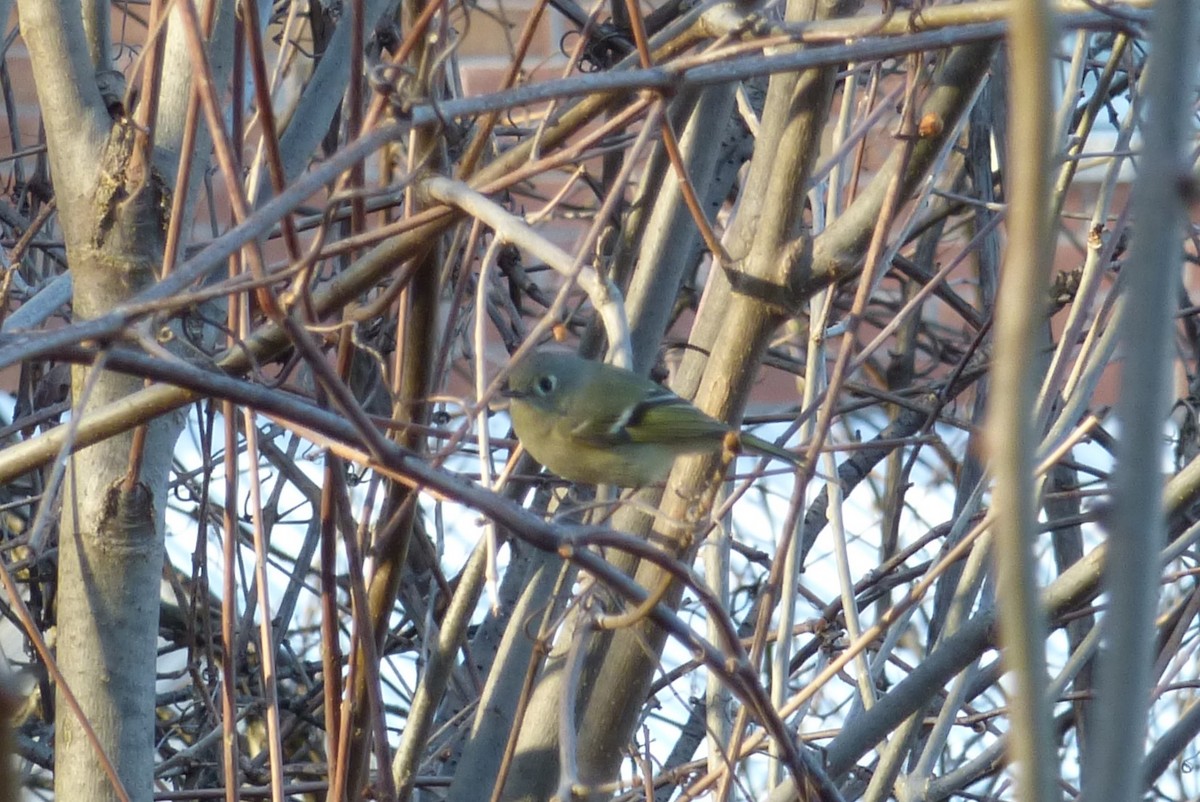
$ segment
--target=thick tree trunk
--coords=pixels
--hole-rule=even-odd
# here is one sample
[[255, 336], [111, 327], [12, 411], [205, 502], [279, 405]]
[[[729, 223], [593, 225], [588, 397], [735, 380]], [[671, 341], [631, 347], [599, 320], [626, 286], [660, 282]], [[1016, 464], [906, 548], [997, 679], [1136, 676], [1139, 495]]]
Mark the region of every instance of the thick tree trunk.
[[[178, 411], [148, 422], [142, 430], [113, 437], [69, 457], [62, 488], [59, 545], [57, 659], [65, 682], [56, 689], [55, 795], [61, 799], [153, 799], [157, 643], [167, 481], [175, 443], [185, 415]], [[170, 178], [150, 166], [151, 156], [130, 123], [112, 118], [107, 104], [113, 97], [108, 28], [77, 0], [29, 0], [19, 4], [22, 34], [29, 50], [43, 113], [53, 181], [71, 271], [74, 317], [81, 321], [106, 314], [155, 281], [163, 258]], [[72, 386], [73, 416], [86, 418], [88, 411], [124, 401], [145, 386], [142, 380], [106, 371], [99, 365], [74, 368]], [[179, 120], [160, 126], [161, 142], [173, 145], [157, 161], [160, 170], [171, 171], [178, 162]], [[186, 93], [187, 72], [177, 70], [159, 83], [162, 95]]]
[[[57, 612], [59, 626], [58, 659], [69, 688], [131, 799], [151, 800], [154, 758], [155, 671], [167, 479], [175, 441], [184, 423], [182, 413], [177, 412], [146, 425], [144, 443], [136, 445], [134, 432], [111, 438], [71, 456], [67, 469], [61, 520]], [[87, 319], [106, 312], [152, 282], [162, 253], [162, 197], [153, 178], [128, 196], [105, 187], [127, 187], [131, 137], [117, 127], [102, 168], [92, 206], [92, 236], [69, 241], [76, 318]], [[56, 794], [63, 798], [104, 800], [120, 798], [79, 718], [59, 687], [56, 703]], [[74, 414], [123, 400], [144, 386], [142, 380], [91, 367], [76, 367], [72, 383]], [[131, 466], [141, 465], [135, 480], [130, 475]]]

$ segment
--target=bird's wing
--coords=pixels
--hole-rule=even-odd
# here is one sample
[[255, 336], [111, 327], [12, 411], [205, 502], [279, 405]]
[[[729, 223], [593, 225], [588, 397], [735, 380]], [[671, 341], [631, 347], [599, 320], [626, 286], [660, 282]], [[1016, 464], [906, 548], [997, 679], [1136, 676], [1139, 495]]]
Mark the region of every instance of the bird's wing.
[[718, 440], [729, 428], [664, 388], [659, 388], [631, 407], [626, 415], [613, 426], [612, 435], [623, 442], [656, 443], [679, 445], [697, 441], [713, 442]]

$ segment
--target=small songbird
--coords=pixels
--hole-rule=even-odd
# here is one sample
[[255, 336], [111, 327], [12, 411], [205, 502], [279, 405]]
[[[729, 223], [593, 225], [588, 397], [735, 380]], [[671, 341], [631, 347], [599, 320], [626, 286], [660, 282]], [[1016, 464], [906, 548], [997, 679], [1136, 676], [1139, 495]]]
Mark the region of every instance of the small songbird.
[[574, 354], [549, 350], [534, 352], [519, 362], [510, 373], [504, 395], [510, 399], [511, 424], [525, 449], [540, 463], [563, 479], [586, 483], [636, 487], [665, 480], [677, 456], [690, 453], [716, 452], [733, 432], [743, 448], [799, 465], [802, 458], [762, 439], [718, 421], [660, 385], [624, 369], [584, 359]]

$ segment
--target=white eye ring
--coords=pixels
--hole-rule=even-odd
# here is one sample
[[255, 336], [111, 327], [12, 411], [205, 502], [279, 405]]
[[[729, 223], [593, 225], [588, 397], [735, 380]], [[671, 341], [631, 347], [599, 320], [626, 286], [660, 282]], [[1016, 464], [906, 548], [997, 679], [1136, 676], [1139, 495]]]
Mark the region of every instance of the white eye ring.
[[557, 380], [555, 376], [551, 374], [547, 374], [539, 377], [535, 382], [534, 387], [536, 394], [546, 396], [555, 390], [557, 384]]

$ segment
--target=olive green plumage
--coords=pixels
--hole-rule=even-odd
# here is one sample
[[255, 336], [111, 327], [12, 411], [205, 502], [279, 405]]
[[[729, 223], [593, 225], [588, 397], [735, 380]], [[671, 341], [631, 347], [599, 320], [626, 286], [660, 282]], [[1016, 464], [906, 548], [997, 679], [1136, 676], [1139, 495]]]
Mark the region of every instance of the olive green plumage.
[[[537, 351], [520, 361], [509, 374], [505, 394], [510, 400], [510, 412], [514, 430], [527, 451], [549, 470], [570, 481], [634, 487], [664, 480], [678, 455], [718, 451], [733, 428], [715, 419], [660, 385], [624, 369], [591, 361], [565, 352]], [[801, 458], [749, 433], [737, 433], [742, 447], [798, 465]]]

